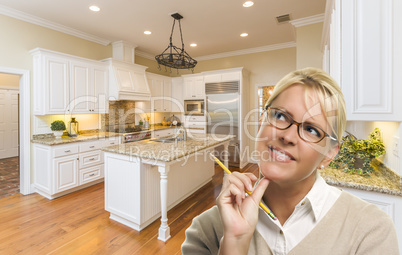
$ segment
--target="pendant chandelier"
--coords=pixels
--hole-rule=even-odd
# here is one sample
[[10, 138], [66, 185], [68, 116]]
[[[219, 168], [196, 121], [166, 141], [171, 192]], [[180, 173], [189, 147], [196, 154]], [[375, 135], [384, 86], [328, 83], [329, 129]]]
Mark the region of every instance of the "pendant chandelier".
[[[191, 69], [193, 72], [197, 62], [195, 59], [191, 58], [189, 54], [184, 50], [184, 46], [180, 21], [183, 17], [178, 13], [175, 13], [171, 15], [174, 19], [171, 33], [170, 38], [170, 43], [168, 47], [160, 54], [154, 57], [157, 61], [159, 70], [161, 70], [160, 64], [166, 67], [174, 68], [179, 69]], [[178, 21], [179, 25], [181, 40], [182, 44], [182, 48], [179, 48], [173, 45], [172, 40], [173, 33], [175, 25], [176, 20]]]

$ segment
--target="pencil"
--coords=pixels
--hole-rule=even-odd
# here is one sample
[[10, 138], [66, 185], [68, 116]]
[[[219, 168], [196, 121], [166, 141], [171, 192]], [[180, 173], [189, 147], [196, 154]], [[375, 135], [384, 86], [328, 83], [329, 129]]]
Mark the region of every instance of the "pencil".
[[[261, 202], [260, 201], [259, 206], [274, 220], [276, 220], [277, 219], [275, 215]], [[217, 158], [211, 153], [211, 155], [214, 159], [221, 167], [227, 174], [231, 174], [230, 170]], [[249, 195], [252, 195], [250, 194], [252, 193], [247, 190], [244, 191]]]

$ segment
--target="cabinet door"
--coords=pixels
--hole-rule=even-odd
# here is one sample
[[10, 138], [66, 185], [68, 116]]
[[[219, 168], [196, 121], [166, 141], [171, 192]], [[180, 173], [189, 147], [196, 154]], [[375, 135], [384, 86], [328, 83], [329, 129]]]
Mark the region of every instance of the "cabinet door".
[[91, 105], [92, 112], [103, 113], [107, 113], [108, 111], [108, 71], [107, 67], [94, 66], [92, 74], [92, 84], [91, 82], [92, 87], [90, 91], [92, 93], [91, 96], [93, 96], [93, 100], [91, 100], [92, 106]]
[[92, 108], [91, 109], [92, 103], [90, 97], [93, 93], [93, 86], [91, 86], [91, 82], [92, 77], [89, 76], [91, 71], [89, 66], [86, 62], [74, 61], [70, 61], [70, 102], [69, 107], [72, 113], [90, 113]]
[[166, 112], [171, 112], [172, 110], [172, 82], [169, 80], [165, 80], [163, 84], [163, 96], [164, 100], [163, 101], [163, 111]]
[[150, 79], [151, 85], [151, 102], [152, 110], [155, 112], [162, 112], [163, 110], [163, 81], [160, 79], [156, 78], [152, 78]]
[[[394, 23], [395, 17], [394, 13], [398, 13], [393, 5], [398, 1], [387, 1], [377, 0], [369, 1], [347, 0], [342, 0], [340, 9], [335, 10], [335, 12], [341, 11], [340, 16], [340, 20], [335, 20], [340, 26], [341, 35], [338, 39], [340, 43], [341, 57], [339, 58], [342, 89], [345, 96], [347, 115], [347, 120], [380, 121], [402, 121], [402, 115], [400, 103], [401, 87], [395, 79], [396, 76], [394, 72], [401, 72], [393, 66], [397, 60], [397, 49], [398, 45], [394, 44], [394, 39], [401, 30], [397, 28], [400, 24]], [[338, 28], [336, 25], [331, 28]]]
[[194, 82], [193, 85], [193, 94], [197, 95], [196, 96], [196, 98], [203, 99], [205, 96], [205, 85], [203, 77], [202, 76], [200, 77], [196, 77]]
[[195, 99], [196, 96], [193, 93], [194, 80], [191, 78], [185, 78], [184, 81], [184, 99]]
[[45, 64], [46, 66], [44, 71], [45, 75], [45, 91], [37, 91], [37, 93], [41, 93], [45, 94], [47, 98], [44, 98], [46, 107], [45, 114], [64, 114], [70, 110], [66, 107], [69, 105], [69, 95], [70, 91], [69, 80], [69, 69], [68, 62], [66, 59], [49, 56], [45, 56]]
[[172, 101], [172, 107], [171, 112], [179, 112], [183, 113], [184, 111], [183, 89], [183, 81], [180, 77], [180, 79], [177, 79], [173, 78], [172, 81], [172, 97], [171, 95]]
[[56, 193], [70, 189], [78, 186], [78, 165], [77, 154], [72, 156], [61, 157], [54, 160], [54, 169], [55, 173], [54, 178], [54, 189]]

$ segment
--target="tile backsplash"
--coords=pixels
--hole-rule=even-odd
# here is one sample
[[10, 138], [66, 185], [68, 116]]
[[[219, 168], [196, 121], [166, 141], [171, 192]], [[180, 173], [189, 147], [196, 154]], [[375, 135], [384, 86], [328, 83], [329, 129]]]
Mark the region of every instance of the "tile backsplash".
[[117, 129], [124, 129], [128, 127], [135, 127], [135, 101], [121, 100], [117, 101], [109, 101], [109, 114], [101, 114], [100, 119], [101, 117], [101, 131], [113, 131]]

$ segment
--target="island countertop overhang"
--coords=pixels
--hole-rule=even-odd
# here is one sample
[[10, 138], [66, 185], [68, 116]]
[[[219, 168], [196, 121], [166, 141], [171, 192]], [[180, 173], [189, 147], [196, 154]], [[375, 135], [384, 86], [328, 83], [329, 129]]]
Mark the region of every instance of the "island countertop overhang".
[[203, 134], [193, 134], [187, 141], [179, 141], [171, 143], [167, 143], [157, 142], [151, 139], [111, 146], [102, 148], [103, 152], [108, 152], [142, 158], [142, 159], [155, 160], [167, 162], [170, 162], [206, 149], [217, 145], [221, 143], [228, 142], [235, 136], [231, 135]]

